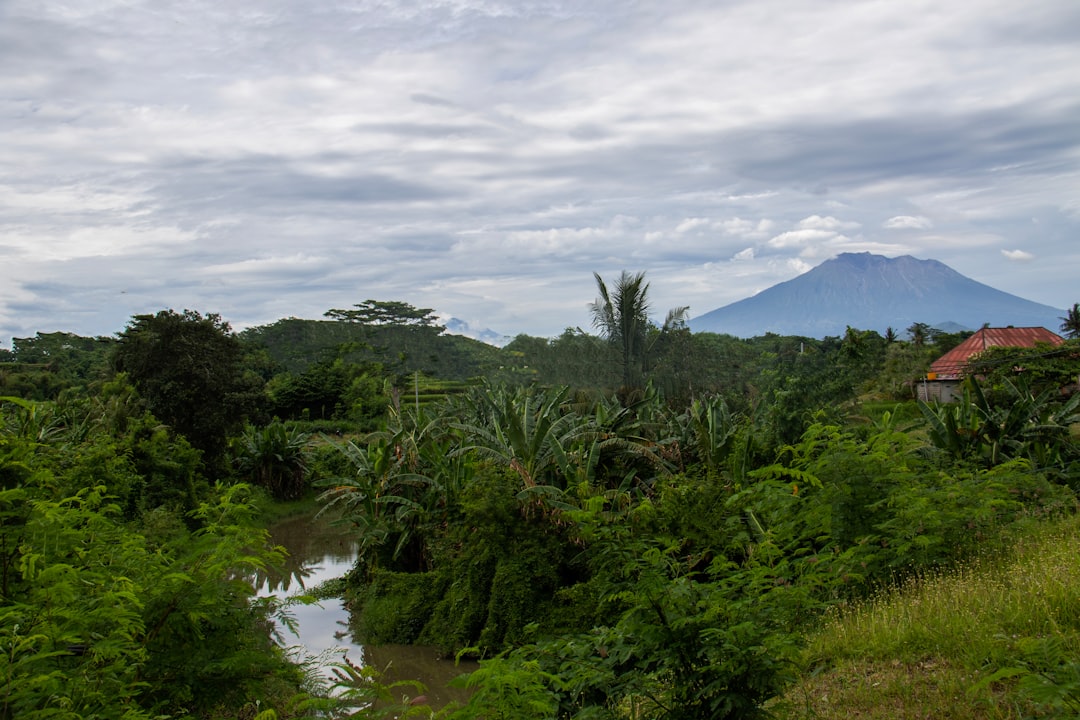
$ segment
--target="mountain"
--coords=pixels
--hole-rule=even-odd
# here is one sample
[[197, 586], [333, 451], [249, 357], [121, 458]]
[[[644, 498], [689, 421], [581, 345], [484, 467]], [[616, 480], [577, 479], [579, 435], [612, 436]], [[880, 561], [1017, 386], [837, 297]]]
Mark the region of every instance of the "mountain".
[[510, 342], [512, 338], [487, 328], [476, 328], [467, 322], [458, 318], [439, 316], [439, 322], [446, 328], [445, 333], [453, 335], [458, 335], [471, 338], [490, 345], [501, 348]]
[[958, 273], [939, 261], [902, 256], [893, 258], [867, 253], [844, 253], [791, 280], [773, 286], [752, 297], [713, 310], [688, 321], [692, 331], [724, 333], [740, 337], [755, 337], [769, 332], [818, 338], [843, 335], [847, 326], [884, 333], [890, 326], [899, 334], [918, 321], [935, 328], [976, 329], [988, 323], [992, 326], [1043, 327], [1057, 332], [1064, 311], [994, 289]]

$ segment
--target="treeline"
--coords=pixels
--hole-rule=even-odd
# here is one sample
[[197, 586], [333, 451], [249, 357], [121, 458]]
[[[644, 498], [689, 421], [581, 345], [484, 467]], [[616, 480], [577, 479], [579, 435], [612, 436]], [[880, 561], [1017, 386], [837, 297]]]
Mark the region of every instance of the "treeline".
[[[388, 405], [408, 401], [436, 399], [482, 380], [514, 386], [575, 387], [609, 394], [654, 386], [673, 407], [686, 407], [693, 398], [719, 394], [735, 409], [799, 398], [794, 414], [864, 395], [886, 400], [908, 400], [932, 359], [958, 343], [965, 335], [920, 331], [907, 341], [851, 328], [845, 336], [821, 339], [772, 335], [746, 339], [708, 333], [692, 333], [683, 325], [660, 327], [641, 321], [643, 354], [630, 360], [635, 369], [631, 383], [623, 376], [628, 366], [617, 340], [572, 327], [553, 339], [520, 335], [502, 349], [463, 337], [445, 334], [427, 310], [400, 303], [369, 301], [356, 307], [393, 308], [398, 314], [384, 312], [376, 324], [358, 321], [352, 311], [330, 310], [331, 320], [286, 319], [235, 334], [220, 316], [170, 311], [136, 317], [117, 337], [88, 338], [60, 332], [13, 339], [13, 349], [0, 351], [0, 393], [35, 400], [55, 400], [64, 393], [89, 388], [119, 371], [127, 374], [149, 398], [163, 394], [161, 384], [175, 380], [178, 392], [192, 394], [184, 418], [196, 417], [195, 404], [229, 397], [222, 411], [231, 418], [265, 424], [270, 418], [311, 423], [309, 430], [368, 431], [376, 429]], [[210, 423], [206, 436], [221, 436], [221, 421]], [[182, 409], [166, 410], [158, 405], [164, 419], [174, 420]], [[423, 323], [410, 318], [407, 313], [422, 313]], [[247, 394], [247, 404], [232, 402]], [[797, 426], [787, 437], [797, 437]]]

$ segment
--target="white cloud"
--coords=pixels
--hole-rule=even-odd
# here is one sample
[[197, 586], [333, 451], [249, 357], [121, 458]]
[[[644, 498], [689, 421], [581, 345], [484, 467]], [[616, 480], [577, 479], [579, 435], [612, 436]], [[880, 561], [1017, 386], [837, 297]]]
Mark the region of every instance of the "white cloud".
[[837, 238], [837, 233], [831, 230], [813, 229], [800, 229], [785, 232], [775, 236], [768, 241], [769, 246], [777, 249], [800, 248], [812, 243]]
[[1001, 289], [1063, 308], [1075, 301], [1075, 239], [1080, 231], [1080, 146], [1075, 123], [1080, 57], [1080, 10], [1073, 0], [1044, 0], [1038, 10], [1002, 2], [888, 4], [766, 0], [744, 3], [478, 0], [408, 3], [323, 3], [234, 0], [193, 16], [178, 3], [111, 0], [50, 3], [14, 0], [0, 25], [0, 186], [0, 340], [58, 326], [77, 331], [95, 315], [94, 330], [132, 310], [151, 311], [154, 303], [233, 312], [239, 326], [374, 298], [402, 298], [458, 317], [485, 318], [500, 331], [546, 334], [580, 322], [594, 272], [647, 269], [657, 293], [688, 278], [690, 297], [669, 302], [707, 309], [758, 291], [838, 252], [867, 251], [941, 259], [972, 277], [1000, 277]]
[[799, 221], [797, 227], [801, 229], [810, 229], [836, 231], [857, 229], [861, 227], [860, 223], [851, 221], [841, 221], [831, 216], [824, 217], [817, 215], [813, 215]]
[[883, 227], [887, 229], [918, 229], [923, 230], [933, 228], [933, 224], [930, 219], [922, 216], [895, 216], [890, 218], [883, 223]]
[[593, 254], [600, 248], [611, 250], [620, 247], [629, 234], [635, 231], [638, 222], [629, 216], [617, 216], [604, 225], [587, 227], [558, 227], [530, 230], [516, 230], [503, 233], [491, 232], [459, 239], [454, 245], [454, 253], [465, 253], [494, 252], [525, 257], [551, 257]]
[[798, 258], [792, 258], [787, 261], [787, 266], [797, 275], [810, 271], [814, 266]]
[[715, 222], [713, 227], [728, 235], [749, 239], [763, 239], [769, 235], [775, 227], [775, 223], [767, 218], [756, 221], [737, 217]]
[[1003, 250], [1001, 252], [1004, 257], [1010, 261], [1023, 262], [1029, 261], [1035, 258], [1033, 254], [1020, 249], [1010, 250]]
[[[91, 225], [87, 227], [52, 227], [17, 229], [10, 229], [2, 245], [15, 250], [16, 256], [21, 256], [36, 264], [46, 261], [57, 262], [70, 262], [88, 258], [107, 257], [128, 259], [153, 253], [173, 252], [195, 242], [198, 236], [195, 232], [167, 226], [155, 227], [151, 226], [106, 224], [99, 226]], [[12, 280], [17, 282], [20, 278], [16, 276]]]
[[685, 233], [710, 224], [709, 220], [705, 218], [687, 218], [678, 224], [675, 229], [675, 233]]
[[275, 256], [245, 259], [236, 262], [207, 265], [201, 271], [207, 275], [234, 278], [247, 277], [253, 279], [257, 277], [273, 278], [282, 275], [292, 275], [331, 268], [333, 260], [326, 257], [312, 256], [299, 252], [286, 256]]

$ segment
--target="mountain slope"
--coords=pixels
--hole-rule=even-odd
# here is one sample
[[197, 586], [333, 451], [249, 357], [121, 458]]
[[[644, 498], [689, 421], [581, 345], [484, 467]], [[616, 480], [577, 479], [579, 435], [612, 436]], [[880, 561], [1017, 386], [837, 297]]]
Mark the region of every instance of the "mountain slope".
[[987, 323], [993, 326], [1042, 327], [1057, 331], [1063, 311], [1000, 291], [966, 277], [935, 260], [921, 260], [908, 256], [892, 258], [866, 253], [844, 253], [793, 279], [773, 286], [752, 297], [719, 308], [690, 320], [691, 330], [731, 334], [740, 337], [760, 336], [767, 332], [812, 337], [838, 336], [844, 334], [847, 326], [884, 333], [889, 326], [899, 333], [917, 321], [939, 328], [950, 322], [968, 329], [976, 329]]

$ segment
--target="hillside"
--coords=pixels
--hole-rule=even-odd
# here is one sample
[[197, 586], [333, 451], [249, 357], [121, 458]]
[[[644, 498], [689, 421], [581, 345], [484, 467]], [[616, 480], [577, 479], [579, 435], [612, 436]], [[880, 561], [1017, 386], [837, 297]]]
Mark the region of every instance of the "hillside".
[[1072, 662], [1080, 635], [1075, 608], [1080, 582], [1080, 526], [1074, 514], [1018, 528], [998, 553], [986, 553], [955, 568], [916, 577], [829, 615], [807, 639], [802, 676], [789, 690], [779, 717], [833, 719], [963, 718], [973, 719], [1045, 717], [1048, 710], [1076, 709], [1080, 703]]
[[343, 346], [349, 346], [345, 354], [351, 362], [380, 362], [390, 372], [403, 375], [418, 371], [430, 376], [451, 380], [462, 380], [485, 374], [499, 364], [500, 350], [483, 342], [459, 335], [439, 334], [436, 328], [387, 326], [377, 326], [330, 320], [314, 320], [286, 318], [267, 325], [250, 328], [239, 334], [244, 341], [264, 346], [271, 359], [290, 372], [301, 372], [315, 363], [331, 360], [339, 355]]
[[976, 329], [988, 323], [994, 326], [1042, 326], [1056, 331], [1064, 311], [1011, 295], [969, 278], [935, 260], [922, 260], [907, 256], [892, 258], [866, 253], [844, 253], [791, 280], [775, 285], [752, 297], [724, 306], [689, 320], [691, 330], [731, 334], [740, 337], [756, 337], [768, 332], [819, 338], [843, 335], [847, 326], [884, 333], [890, 327], [899, 333], [917, 321], [942, 329], [949, 327]]

